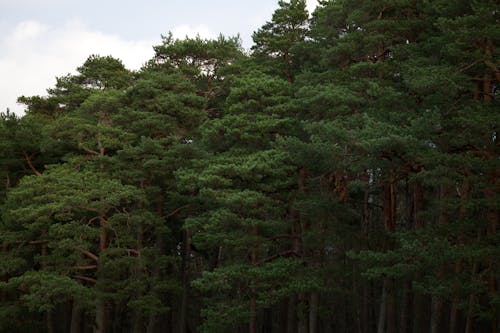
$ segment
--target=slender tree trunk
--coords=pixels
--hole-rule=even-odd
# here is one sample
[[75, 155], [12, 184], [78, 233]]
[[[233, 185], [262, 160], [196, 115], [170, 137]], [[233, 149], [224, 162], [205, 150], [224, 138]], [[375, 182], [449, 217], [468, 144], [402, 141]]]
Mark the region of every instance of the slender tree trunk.
[[[164, 236], [160, 228], [157, 227], [155, 231], [155, 245], [159, 256], [164, 255]], [[149, 333], [156, 333], [159, 320], [159, 315], [155, 313], [151, 313], [149, 316], [146, 332]], [[157, 216], [164, 216], [164, 199], [163, 195], [160, 195], [156, 204], [156, 212]], [[154, 265], [153, 272], [152, 271], [153, 278], [160, 279], [161, 277], [161, 272], [158, 265]], [[158, 297], [160, 295], [155, 295]]]
[[403, 283], [403, 288], [402, 293], [400, 313], [399, 320], [399, 327], [398, 332], [401, 333], [406, 333], [408, 332], [409, 316], [409, 295], [411, 287], [411, 282], [407, 280], [406, 279]]
[[[1, 295], [1, 303], [4, 304], [7, 302], [7, 292], [5, 288], [2, 288]], [[2, 244], [2, 254], [5, 256], [7, 256], [8, 250], [8, 244], [5, 240]], [[8, 274], [6, 272], [4, 275], [3, 273], [0, 280], [3, 282], [7, 282], [9, 278]]]
[[387, 287], [384, 279], [380, 303], [379, 313], [378, 318], [377, 333], [385, 333], [386, 316], [386, 312], [387, 306], [386, 307], [387, 301]]
[[393, 279], [388, 278], [386, 282], [387, 284], [387, 299], [386, 322], [387, 328], [386, 333], [396, 333], [396, 305], [394, 291], [395, 293], [395, 285]]
[[55, 325], [54, 322], [54, 316], [52, 311], [47, 311], [45, 314], [46, 320], [47, 332], [50, 333], [55, 333], [56, 331]]
[[367, 333], [371, 332], [370, 317], [370, 295], [369, 284], [365, 282], [363, 286], [363, 295], [362, 316], [362, 333]]
[[82, 319], [82, 311], [80, 307], [76, 301], [73, 301], [71, 313], [70, 333], [81, 333]]
[[[492, 94], [492, 77], [490, 68], [487, 67], [487, 68], [484, 74], [483, 83], [483, 97], [485, 102], [491, 102], [493, 97]], [[492, 40], [488, 40], [485, 45], [485, 54], [487, 58], [486, 62], [487, 61], [492, 62], [493, 50], [493, 44]]]
[[454, 298], [451, 305], [449, 323], [449, 333], [456, 333], [457, 331], [458, 310], [458, 299], [456, 298]]
[[185, 333], [187, 326], [187, 311], [188, 305], [189, 283], [190, 260], [191, 254], [191, 232], [187, 229], [184, 233], [184, 251], [182, 273], [183, 290], [182, 295], [180, 311], [179, 318], [179, 326], [178, 333]]
[[287, 333], [296, 333], [297, 331], [297, 308], [296, 306], [297, 302], [297, 298], [294, 294], [288, 298], [287, 307]]
[[[107, 313], [106, 304], [104, 300], [101, 298], [97, 300], [96, 307], [96, 326], [95, 333], [106, 333], [107, 317]], [[107, 226], [107, 222], [104, 216], [100, 216], [100, 251], [101, 255], [106, 249], [108, 244], [108, 236], [106, 228]], [[98, 270], [102, 269], [100, 263], [98, 263]]]
[[106, 306], [104, 301], [100, 299], [100, 300], [97, 301], [96, 310], [96, 326], [94, 332], [97, 333], [105, 333], [106, 331]]
[[[469, 296], [468, 307], [467, 316], [466, 320], [465, 333], [473, 333], [474, 321], [474, 311], [473, 311], [475, 304], [477, 300], [476, 294], [473, 291]], [[476, 275], [478, 267], [478, 265], [477, 261], [473, 263], [472, 272], [472, 278], [474, 279]]]
[[309, 333], [317, 333], [318, 323], [319, 300], [319, 293], [317, 292], [312, 292], [310, 296], [309, 307]]
[[[413, 333], [417, 333], [426, 332], [428, 329], [428, 323], [426, 319], [427, 317], [425, 313], [427, 308], [425, 302], [426, 304], [426, 297], [422, 295], [414, 293], [413, 300]], [[419, 275], [417, 275], [417, 279], [421, 279]]]
[[384, 208], [384, 220], [385, 230], [391, 232], [395, 230], [396, 224], [396, 198], [395, 181], [391, 176], [391, 180], [387, 182], [383, 185], [384, 197], [383, 203], [384, 205], [383, 210]]
[[298, 297], [299, 301], [298, 316], [298, 328], [297, 332], [300, 333], [307, 333], [308, 329], [308, 316], [306, 311], [307, 305], [307, 297], [305, 293], [299, 293]]
[[413, 201], [414, 205], [413, 209], [415, 225], [416, 229], [421, 228], [425, 226], [425, 221], [422, 215], [424, 198], [423, 189], [421, 185], [422, 184], [416, 183], [413, 186]]
[[[498, 207], [495, 203], [496, 196], [498, 195], [496, 189], [500, 188], [500, 171], [494, 170], [490, 178], [490, 185], [485, 188], [484, 195], [485, 199], [488, 201], [487, 224], [487, 237], [493, 239], [496, 235], [498, 226], [500, 219], [500, 211]], [[493, 255], [488, 260], [488, 268], [489, 272], [488, 277], [488, 283], [490, 298], [490, 305], [491, 303], [491, 297], [498, 294], [498, 288], [497, 279], [500, 278], [497, 273], [498, 258]], [[498, 306], [493, 306], [493, 314], [491, 322], [491, 332], [495, 333], [500, 330], [500, 310]]]
[[432, 333], [439, 333], [443, 331], [441, 329], [440, 331], [441, 324], [440, 326], [443, 307], [443, 302], [441, 298], [437, 296], [433, 296], [431, 302], [431, 314], [430, 327], [429, 331]]
[[[249, 325], [249, 333], [257, 333], [257, 319], [256, 296], [256, 291], [255, 287], [256, 283], [255, 279], [252, 279], [251, 285], [250, 314], [251, 315]], [[254, 245], [251, 251], [251, 262], [253, 266], [257, 265], [257, 245]], [[258, 235], [258, 229], [255, 225], [252, 230], [252, 235], [257, 238]]]

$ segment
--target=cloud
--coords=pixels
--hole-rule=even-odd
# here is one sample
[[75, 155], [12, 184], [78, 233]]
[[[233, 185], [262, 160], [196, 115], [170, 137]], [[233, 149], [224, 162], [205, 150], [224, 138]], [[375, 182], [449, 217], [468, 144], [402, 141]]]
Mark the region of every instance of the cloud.
[[192, 26], [183, 24], [175, 27], [171, 31], [174, 38], [179, 39], [184, 39], [186, 36], [192, 38], [196, 37], [198, 34], [202, 38], [207, 39], [214, 38], [218, 36], [212, 31], [207, 26], [203, 25]]
[[18, 23], [0, 42], [0, 111], [4, 112], [7, 107], [17, 114], [23, 114], [23, 106], [17, 104], [16, 99], [20, 96], [42, 95], [46, 94], [46, 89], [52, 87], [55, 83], [55, 77], [73, 73], [85, 60], [90, 54], [111, 55], [122, 60], [126, 67], [130, 69], [137, 69], [154, 55], [152, 46], [160, 42], [156, 40], [133, 41], [124, 39], [119, 36], [107, 34], [89, 29], [81, 22], [77, 20], [72, 20], [60, 27], [49, 26], [36, 21], [26, 21]]
[[308, 9], [309, 13], [312, 13], [314, 10], [318, 5], [318, 1], [316, 0], [307, 0], [307, 11]]

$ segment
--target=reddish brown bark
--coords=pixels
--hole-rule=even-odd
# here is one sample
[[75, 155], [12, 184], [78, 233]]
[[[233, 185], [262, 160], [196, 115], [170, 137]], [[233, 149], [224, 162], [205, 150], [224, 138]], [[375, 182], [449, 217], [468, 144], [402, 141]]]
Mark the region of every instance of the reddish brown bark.
[[386, 231], [394, 231], [396, 227], [396, 209], [397, 205], [396, 196], [396, 188], [395, 181], [392, 176], [391, 179], [383, 184], [384, 199], [383, 200], [383, 211], [384, 215], [383, 218]]

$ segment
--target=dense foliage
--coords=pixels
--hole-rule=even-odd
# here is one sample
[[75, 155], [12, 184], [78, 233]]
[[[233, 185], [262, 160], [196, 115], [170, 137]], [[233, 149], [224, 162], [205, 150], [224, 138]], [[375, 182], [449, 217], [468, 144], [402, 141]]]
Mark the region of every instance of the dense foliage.
[[500, 171], [498, 138], [500, 67], [497, 48], [500, 41], [499, 9], [497, 1], [349, 0], [323, 0], [311, 16], [306, 11], [305, 0], [280, 1], [271, 20], [254, 33], [252, 52], [244, 52], [237, 38], [176, 40], [168, 34], [141, 71], [128, 71], [118, 59], [93, 55], [73, 74], [61, 77], [46, 96], [19, 97], [28, 109], [23, 117], [4, 112], [0, 119], [0, 332], [182, 332], [336, 332], [381, 333], [496, 332], [500, 330], [499, 203]]

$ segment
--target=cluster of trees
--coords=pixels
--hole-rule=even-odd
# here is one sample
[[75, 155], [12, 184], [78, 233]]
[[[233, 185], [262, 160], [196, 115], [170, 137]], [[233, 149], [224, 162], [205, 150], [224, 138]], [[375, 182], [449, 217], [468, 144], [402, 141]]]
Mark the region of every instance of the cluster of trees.
[[303, 0], [280, 1], [270, 21], [254, 33], [251, 53], [242, 51], [238, 38], [176, 40], [167, 35], [141, 70], [131, 72], [113, 57], [90, 56], [75, 74], [60, 77], [47, 96], [20, 97], [28, 109], [22, 118], [5, 112], [0, 119], [0, 332], [9, 332], [205, 332], [356, 332], [360, 333], [491, 332], [499, 331], [499, 195], [499, 61], [496, 48], [500, 40], [499, 9], [496, 0], [330, 0], [323, 0], [310, 17]]

